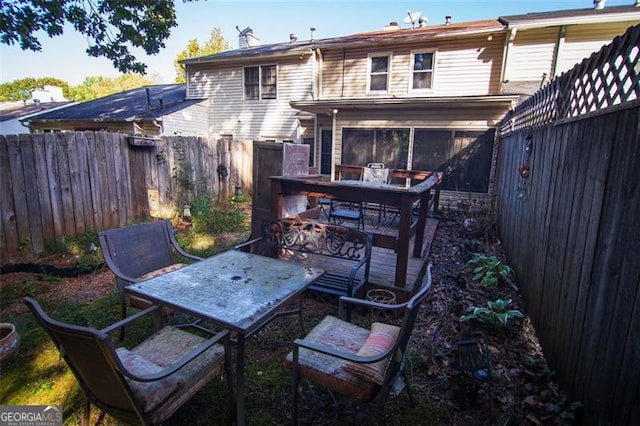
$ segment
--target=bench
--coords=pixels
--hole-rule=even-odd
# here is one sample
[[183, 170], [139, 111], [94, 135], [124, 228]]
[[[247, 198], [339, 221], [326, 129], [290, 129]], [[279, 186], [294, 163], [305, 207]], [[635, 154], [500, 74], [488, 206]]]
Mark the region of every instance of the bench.
[[[297, 218], [282, 218], [265, 223], [261, 237], [246, 242], [236, 247], [238, 249], [300, 262], [306, 265], [319, 267], [328, 271], [308, 288], [312, 290], [332, 295], [353, 297], [360, 293], [368, 283], [373, 237], [369, 233], [337, 225], [319, 223], [314, 221]], [[327, 257], [331, 258], [329, 267]]]

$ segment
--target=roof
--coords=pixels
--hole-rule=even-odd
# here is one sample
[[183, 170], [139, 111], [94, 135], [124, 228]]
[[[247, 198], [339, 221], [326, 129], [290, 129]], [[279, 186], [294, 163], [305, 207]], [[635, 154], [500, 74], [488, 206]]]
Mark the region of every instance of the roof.
[[30, 121], [65, 121], [70, 120], [115, 121], [150, 120], [159, 119], [163, 116], [175, 112], [202, 101], [202, 99], [186, 99], [186, 84], [167, 84], [165, 85], [157, 85], [145, 86], [74, 105], [60, 110], [42, 113], [32, 117]]
[[66, 105], [74, 103], [70, 101], [58, 102], [49, 102], [37, 104], [33, 104], [25, 105], [23, 101], [17, 101], [15, 102], [4, 102], [0, 103], [0, 122], [23, 117], [53, 109], [58, 109]]
[[629, 20], [640, 20], [640, 7], [636, 6], [614, 6], [601, 9], [590, 8], [588, 9], [577, 9], [546, 12], [539, 12], [520, 15], [503, 16], [499, 17], [499, 21], [511, 28], [531, 28], [555, 25], [562, 25], [592, 23], [628, 21]]
[[395, 43], [399, 40], [411, 41], [424, 38], [439, 38], [456, 37], [484, 33], [497, 32], [504, 29], [504, 25], [496, 20], [484, 20], [468, 22], [437, 25], [415, 28], [373, 31], [338, 37], [306, 41], [272, 44], [231, 50], [211, 55], [187, 59], [179, 62], [186, 64], [233, 61], [239, 58], [248, 59], [252, 58], [298, 56], [302, 54], [310, 54], [313, 49], [345, 46], [350, 45], [373, 45], [378, 46], [385, 43]]
[[272, 58], [310, 54], [313, 49], [353, 46], [377, 46], [400, 41], [412, 41], [427, 38], [431, 40], [435, 39], [456, 38], [503, 31], [508, 28], [541, 27], [551, 25], [558, 25], [601, 22], [611, 22], [640, 19], [640, 7], [632, 6], [617, 6], [600, 9], [580, 9], [546, 12], [540, 12], [521, 15], [503, 16], [498, 19], [494, 19], [464, 22], [454, 22], [449, 24], [429, 25], [424, 27], [410, 28], [387, 29], [331, 38], [264, 45], [231, 50], [211, 55], [187, 59], [179, 62], [186, 64], [231, 62], [241, 58], [247, 60], [268, 57]]

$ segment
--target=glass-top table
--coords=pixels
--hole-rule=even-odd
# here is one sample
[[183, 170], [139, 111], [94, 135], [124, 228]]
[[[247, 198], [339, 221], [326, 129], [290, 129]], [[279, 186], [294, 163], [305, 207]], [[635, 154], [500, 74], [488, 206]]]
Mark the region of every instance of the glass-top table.
[[237, 333], [236, 379], [235, 412], [237, 424], [244, 425], [244, 346], [246, 337], [268, 322], [280, 307], [300, 294], [311, 284], [325, 272], [323, 270], [273, 258], [231, 250], [189, 265], [183, 268], [126, 287], [125, 292], [149, 300], [158, 305], [170, 307], [176, 310], [216, 324]]

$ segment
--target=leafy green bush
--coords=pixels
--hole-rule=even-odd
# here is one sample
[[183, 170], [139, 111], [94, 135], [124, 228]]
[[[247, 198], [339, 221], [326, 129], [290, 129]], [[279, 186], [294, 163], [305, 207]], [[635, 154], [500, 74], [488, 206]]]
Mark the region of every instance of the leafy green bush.
[[465, 264], [465, 269], [471, 269], [473, 273], [473, 280], [480, 280], [481, 284], [488, 287], [497, 287], [500, 278], [505, 279], [510, 278], [514, 273], [512, 268], [499, 260], [496, 256], [490, 256], [480, 253], [474, 253], [472, 259]]
[[468, 314], [460, 317], [460, 322], [476, 319], [495, 327], [505, 327], [507, 324], [509, 319], [515, 317], [523, 317], [523, 314], [518, 310], [506, 310], [507, 306], [513, 301], [510, 299], [496, 299], [498, 300], [488, 302], [486, 307], [482, 306], [480, 307], [472, 306], [465, 309]]
[[227, 232], [234, 232], [245, 228], [247, 219], [245, 214], [238, 210], [225, 210], [213, 207], [206, 211], [201, 212], [192, 216], [193, 232], [215, 234]]

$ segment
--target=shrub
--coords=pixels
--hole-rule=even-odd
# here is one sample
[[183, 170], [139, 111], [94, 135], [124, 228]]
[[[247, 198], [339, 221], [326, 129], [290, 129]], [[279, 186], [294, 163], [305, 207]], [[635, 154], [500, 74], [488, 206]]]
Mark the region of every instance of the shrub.
[[476, 319], [495, 327], [505, 327], [507, 324], [509, 319], [513, 317], [523, 317], [523, 314], [518, 310], [506, 310], [507, 306], [513, 301], [510, 299], [496, 299], [498, 300], [488, 302], [486, 307], [482, 306], [480, 307], [472, 306], [465, 309], [468, 314], [460, 317], [460, 322]]
[[488, 287], [497, 287], [500, 278], [505, 279], [510, 278], [513, 274], [513, 269], [509, 266], [501, 261], [495, 256], [489, 256], [479, 253], [474, 253], [472, 259], [465, 264], [465, 268], [473, 270], [473, 280], [480, 280], [481, 284]]

